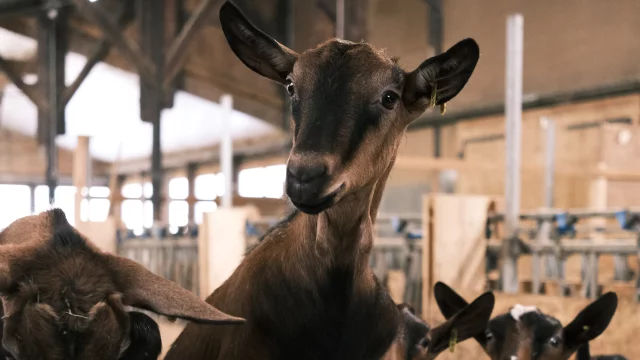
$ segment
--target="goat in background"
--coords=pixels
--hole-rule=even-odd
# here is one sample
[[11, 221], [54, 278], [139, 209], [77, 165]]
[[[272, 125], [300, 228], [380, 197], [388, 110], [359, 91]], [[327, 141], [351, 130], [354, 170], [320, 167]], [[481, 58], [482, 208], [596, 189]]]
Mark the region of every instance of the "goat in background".
[[157, 359], [161, 351], [161, 341], [158, 326], [153, 319], [141, 312], [125, 310], [125, 306], [135, 307], [173, 318], [179, 318], [207, 324], [242, 324], [243, 319], [228, 315], [207, 304], [192, 293], [165, 279], [155, 275], [133, 261], [100, 251], [69, 224], [62, 210], [54, 209], [49, 211], [17, 220], [0, 233], [0, 292], [2, 300], [2, 345], [5, 358], [13, 360], [130, 360]]
[[[616, 311], [618, 302], [617, 295], [612, 292], [608, 292], [587, 306], [567, 325], [563, 327], [559, 320], [540, 311], [536, 307], [517, 305], [513, 307], [508, 313], [499, 315], [490, 320], [489, 325], [485, 333], [475, 336], [475, 340], [479, 343], [492, 360], [567, 360], [580, 348], [603, 333], [608, 326]], [[434, 288], [434, 293], [437, 304], [445, 318], [450, 318], [469, 303], [443, 282], [437, 282]]]

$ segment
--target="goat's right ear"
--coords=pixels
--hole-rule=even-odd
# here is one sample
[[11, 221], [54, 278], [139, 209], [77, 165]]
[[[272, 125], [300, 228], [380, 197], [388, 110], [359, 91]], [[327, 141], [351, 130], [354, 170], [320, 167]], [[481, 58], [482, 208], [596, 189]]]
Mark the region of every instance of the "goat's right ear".
[[298, 54], [278, 42], [271, 37], [255, 27], [232, 2], [228, 1], [221, 7], [219, 15], [223, 32], [232, 50], [241, 61], [248, 67], [257, 73], [263, 76], [278, 82], [284, 84], [288, 75], [292, 72], [294, 64], [298, 58]]
[[563, 335], [565, 343], [568, 348], [573, 350], [577, 349], [582, 345], [594, 339], [605, 331], [613, 317], [617, 308], [618, 302], [617, 295], [613, 292], [608, 292], [590, 304], [577, 315], [571, 323], [564, 327], [563, 331]]
[[139, 264], [129, 259], [109, 254], [102, 254], [105, 256], [117, 287], [123, 294], [122, 304], [147, 310], [161, 315], [188, 320], [199, 323], [222, 324], [235, 324], [244, 323], [245, 319], [229, 315], [208, 304], [191, 292], [166, 279], [154, 274]]

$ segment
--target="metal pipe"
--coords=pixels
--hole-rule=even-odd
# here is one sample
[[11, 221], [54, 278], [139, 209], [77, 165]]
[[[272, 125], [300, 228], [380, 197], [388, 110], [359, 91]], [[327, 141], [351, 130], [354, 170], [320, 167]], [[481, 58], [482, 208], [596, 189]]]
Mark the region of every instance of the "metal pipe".
[[506, 133], [505, 132], [506, 154], [505, 205], [505, 223], [506, 239], [503, 245], [502, 254], [502, 280], [503, 290], [507, 293], [516, 293], [518, 289], [517, 264], [517, 256], [514, 252], [517, 236], [520, 207], [520, 184], [521, 150], [522, 96], [523, 48], [523, 16], [517, 13], [508, 16], [507, 23], [506, 89], [505, 111]]
[[224, 193], [222, 197], [222, 207], [227, 208], [232, 207], [232, 201], [234, 192], [233, 185], [233, 147], [231, 133], [231, 118], [233, 106], [233, 99], [231, 95], [226, 94], [221, 97], [220, 102], [223, 110], [222, 121], [223, 122], [220, 147], [220, 163], [224, 179]]

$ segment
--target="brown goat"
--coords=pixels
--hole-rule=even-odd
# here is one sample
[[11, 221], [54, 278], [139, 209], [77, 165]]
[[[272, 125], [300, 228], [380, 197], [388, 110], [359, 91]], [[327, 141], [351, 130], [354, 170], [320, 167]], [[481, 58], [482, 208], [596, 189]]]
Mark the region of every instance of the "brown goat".
[[394, 342], [383, 359], [388, 360], [433, 360], [441, 353], [451, 346], [483, 333], [487, 327], [495, 302], [494, 295], [490, 292], [483, 294], [444, 323], [435, 327], [431, 328], [416, 315], [412, 307], [404, 304], [398, 306], [403, 315], [403, 319]]
[[[608, 326], [615, 313], [618, 303], [617, 294], [609, 292], [592, 302], [577, 315], [572, 322], [563, 327], [559, 320], [540, 311], [536, 307], [517, 305], [512, 307], [508, 313], [499, 315], [490, 320], [486, 331], [475, 336], [475, 340], [480, 344], [488, 356], [493, 360], [567, 360], [580, 348], [603, 333]], [[444, 283], [438, 282], [434, 288], [435, 299], [442, 313], [446, 318], [450, 318], [459, 311], [467, 306], [467, 301]]]
[[125, 311], [125, 306], [136, 307], [171, 317], [213, 324], [227, 324], [242, 323], [243, 319], [231, 316], [221, 312], [175, 284], [152, 273], [133, 261], [99, 251], [69, 224], [62, 210], [56, 209], [17, 220], [0, 233], [0, 293], [2, 297], [2, 341], [4, 358], [19, 360], [128, 360], [157, 359], [162, 347], [157, 324], [144, 313]]
[[256, 72], [283, 85], [291, 97], [293, 145], [287, 165], [285, 193], [298, 210], [264, 235], [261, 244], [251, 251], [227, 281], [212, 293], [206, 301], [219, 308], [247, 319], [246, 325], [226, 329], [188, 325], [167, 354], [166, 360], [258, 360], [272, 359], [339, 360], [381, 359], [396, 337], [402, 315], [368, 266], [373, 242], [373, 224], [387, 178], [393, 166], [397, 150], [408, 125], [430, 106], [442, 105], [456, 96], [467, 83], [479, 58], [479, 48], [473, 39], [463, 40], [444, 53], [427, 60], [417, 69], [408, 73], [401, 69], [395, 60], [368, 44], [333, 39], [298, 55], [253, 26], [231, 2], [225, 2], [220, 11], [221, 26], [231, 49], [244, 64]]

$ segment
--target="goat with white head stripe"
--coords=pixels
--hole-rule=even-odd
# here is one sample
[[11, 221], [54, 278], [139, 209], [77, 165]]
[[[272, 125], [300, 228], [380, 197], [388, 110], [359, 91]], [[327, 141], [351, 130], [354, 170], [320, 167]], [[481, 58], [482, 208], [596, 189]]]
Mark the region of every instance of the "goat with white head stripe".
[[[567, 360], [579, 348], [604, 332], [616, 311], [618, 301], [616, 293], [609, 292], [587, 306], [567, 325], [563, 327], [559, 320], [542, 312], [538, 308], [519, 305], [512, 307], [508, 313], [499, 315], [489, 321], [489, 325], [485, 333], [475, 337], [477, 341], [492, 360]], [[445, 318], [449, 318], [469, 303], [448, 286], [443, 283], [439, 282], [435, 286], [434, 291], [437, 304]]]

